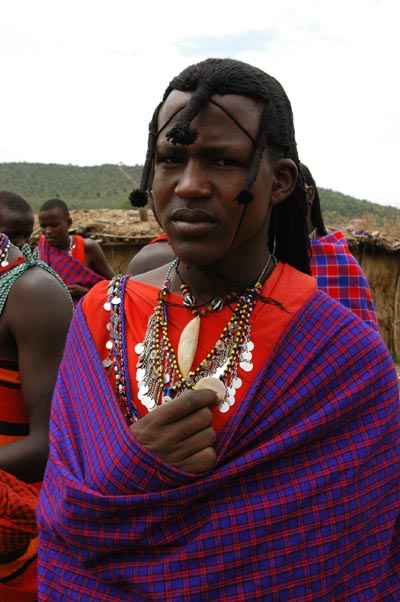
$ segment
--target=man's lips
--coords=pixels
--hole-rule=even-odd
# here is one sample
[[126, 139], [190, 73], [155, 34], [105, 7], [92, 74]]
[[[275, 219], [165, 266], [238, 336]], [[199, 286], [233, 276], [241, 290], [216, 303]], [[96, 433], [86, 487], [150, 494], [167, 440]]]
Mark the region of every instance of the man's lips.
[[214, 223], [216, 220], [209, 214], [201, 210], [183, 209], [175, 210], [171, 216], [171, 220], [174, 222], [197, 223]]
[[177, 209], [172, 214], [170, 218], [171, 221], [177, 234], [184, 237], [200, 237], [207, 236], [211, 229], [213, 229], [217, 221], [215, 218], [208, 213], [204, 211], [196, 209]]

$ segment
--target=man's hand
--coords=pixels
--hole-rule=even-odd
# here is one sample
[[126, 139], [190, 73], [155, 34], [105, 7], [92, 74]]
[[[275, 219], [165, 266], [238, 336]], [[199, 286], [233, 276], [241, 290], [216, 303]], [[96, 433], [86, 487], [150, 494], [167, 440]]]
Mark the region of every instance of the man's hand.
[[73, 299], [78, 300], [82, 297], [88, 292], [89, 288], [79, 285], [71, 285], [67, 287]]
[[131, 431], [139, 442], [150, 451], [173, 466], [187, 472], [198, 473], [209, 471], [214, 467], [216, 460], [216, 455], [214, 447], [216, 435], [212, 425], [213, 417], [210, 408], [218, 402], [216, 392], [209, 389], [187, 391], [177, 398], [155, 409], [130, 426]]

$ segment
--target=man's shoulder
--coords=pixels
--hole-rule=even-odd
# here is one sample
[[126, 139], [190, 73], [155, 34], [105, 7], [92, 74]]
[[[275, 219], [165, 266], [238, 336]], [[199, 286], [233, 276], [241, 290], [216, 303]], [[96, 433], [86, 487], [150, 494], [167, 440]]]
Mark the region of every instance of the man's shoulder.
[[100, 244], [98, 242], [91, 238], [87, 237], [79, 237], [82, 239], [85, 249], [95, 248], [100, 247]]
[[16, 280], [11, 289], [15, 295], [19, 295], [20, 294], [24, 296], [28, 305], [31, 301], [30, 295], [34, 295], [36, 297], [43, 297], [43, 300], [50, 300], [49, 296], [60, 292], [61, 290], [65, 296], [66, 292], [63, 286], [57, 277], [39, 265], [34, 265], [25, 270]]

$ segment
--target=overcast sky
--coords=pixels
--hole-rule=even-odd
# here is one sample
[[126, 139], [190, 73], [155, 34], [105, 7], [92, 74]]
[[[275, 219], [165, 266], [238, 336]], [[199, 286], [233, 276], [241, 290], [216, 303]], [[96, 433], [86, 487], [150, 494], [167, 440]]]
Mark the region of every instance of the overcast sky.
[[106, 163], [143, 164], [146, 150], [148, 121], [170, 79], [188, 65], [211, 56], [236, 58], [252, 63], [277, 78], [285, 89], [292, 103], [300, 158], [310, 168], [318, 185], [368, 200], [400, 207], [399, 158], [400, 118], [400, 80], [399, 71], [400, 45], [398, 0], [193, 0], [14, 0], [1, 2], [0, 11], [0, 66], [1, 70], [0, 117], [0, 162], [31, 162], [94, 165]]

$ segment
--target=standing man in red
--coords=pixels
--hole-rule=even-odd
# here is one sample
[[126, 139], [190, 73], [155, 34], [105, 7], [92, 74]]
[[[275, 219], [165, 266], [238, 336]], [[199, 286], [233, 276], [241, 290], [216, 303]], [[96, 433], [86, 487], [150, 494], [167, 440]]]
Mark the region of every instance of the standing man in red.
[[38, 219], [42, 234], [39, 240], [39, 257], [57, 272], [67, 286], [75, 304], [88, 292], [92, 286], [103, 279], [111, 279], [114, 275], [114, 271], [108, 262], [102, 249], [96, 241], [76, 235], [71, 236], [69, 232], [72, 222], [66, 203], [59, 199], [50, 199], [43, 204], [39, 211]]
[[0, 233], [0, 598], [1, 602], [34, 602], [38, 599], [37, 586], [37, 555], [38, 545], [36, 515], [37, 498], [48, 454], [49, 413], [53, 390], [73, 309], [70, 297], [64, 285], [49, 267], [31, 256], [27, 244], [23, 252], [11, 243], [7, 235]]

